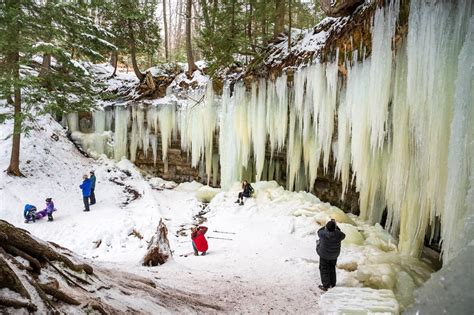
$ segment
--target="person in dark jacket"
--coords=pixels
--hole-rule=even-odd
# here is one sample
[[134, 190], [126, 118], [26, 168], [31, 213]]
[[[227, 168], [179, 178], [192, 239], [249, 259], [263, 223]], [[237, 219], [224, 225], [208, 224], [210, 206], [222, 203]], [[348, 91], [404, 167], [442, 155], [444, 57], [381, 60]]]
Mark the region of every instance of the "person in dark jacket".
[[337, 259], [340, 253], [341, 245], [341, 241], [345, 238], [345, 234], [338, 227], [334, 219], [330, 220], [332, 221], [327, 222], [326, 226], [318, 230], [319, 240], [317, 240], [316, 252], [320, 257], [320, 262], [319, 266], [322, 285], [319, 285], [319, 288], [324, 291], [336, 286], [336, 267]]
[[205, 237], [205, 233], [207, 232], [208, 228], [204, 226], [201, 226], [197, 227], [192, 227], [191, 230], [191, 234], [192, 244], [195, 256], [199, 256], [199, 252], [202, 252], [202, 256], [206, 255], [206, 253], [208, 249], [208, 245], [207, 241]]
[[33, 205], [29, 204], [26, 204], [24, 208], [24, 213], [25, 223], [29, 223], [31, 221], [35, 222], [36, 220], [36, 212], [37, 208]]
[[237, 201], [234, 203], [240, 203], [238, 204], [243, 205], [243, 199], [244, 197], [248, 198], [251, 197], [252, 194], [254, 190], [252, 186], [245, 180], [242, 183], [242, 187], [243, 191], [239, 193]]
[[91, 190], [92, 184], [90, 180], [87, 175], [88, 174], [84, 174], [83, 177], [83, 182], [79, 187], [81, 188], [83, 197], [83, 201], [85, 209], [83, 211], [87, 212], [90, 211], [89, 204], [89, 199], [91, 194]]
[[90, 201], [90, 205], [94, 205], [96, 203], [95, 192], [96, 177], [95, 176], [94, 171], [91, 171], [90, 174], [91, 188]]

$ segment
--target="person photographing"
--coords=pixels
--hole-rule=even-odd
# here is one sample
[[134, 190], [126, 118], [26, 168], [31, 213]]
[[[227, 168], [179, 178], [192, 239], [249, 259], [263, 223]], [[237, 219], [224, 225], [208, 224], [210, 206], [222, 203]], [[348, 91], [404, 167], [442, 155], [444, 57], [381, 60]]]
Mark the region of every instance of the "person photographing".
[[206, 255], [206, 253], [208, 249], [208, 245], [207, 240], [205, 237], [205, 233], [207, 232], [208, 228], [204, 226], [200, 226], [196, 227], [192, 227], [191, 230], [191, 236], [194, 253], [195, 256], [198, 256], [200, 251], [202, 256]]
[[325, 226], [318, 230], [319, 241], [317, 239], [316, 251], [320, 258], [320, 262], [319, 266], [322, 285], [317, 286], [322, 290], [326, 291], [331, 288], [336, 286], [336, 269], [337, 259], [340, 253], [341, 245], [341, 241], [345, 239], [345, 235], [338, 227], [335, 220], [331, 219]]

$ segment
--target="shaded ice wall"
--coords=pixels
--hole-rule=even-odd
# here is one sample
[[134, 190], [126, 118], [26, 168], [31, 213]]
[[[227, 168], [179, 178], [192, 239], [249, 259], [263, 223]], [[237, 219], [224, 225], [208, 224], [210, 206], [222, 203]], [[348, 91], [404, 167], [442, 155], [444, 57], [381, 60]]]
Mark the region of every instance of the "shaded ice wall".
[[[408, 36], [394, 54], [393, 40], [399, 11], [399, 1], [391, 1], [387, 7], [377, 9], [374, 17], [371, 56], [365, 60], [346, 60], [347, 78], [339, 76], [337, 61], [325, 64], [314, 64], [296, 71], [291, 81], [284, 74], [273, 81], [261, 79], [247, 87], [241, 82], [225, 87], [221, 97], [214, 96], [210, 83], [207, 91], [195, 91], [184, 101], [171, 96], [153, 103], [124, 107], [116, 106], [114, 114], [114, 133], [107, 135], [102, 112], [94, 113], [97, 137], [87, 145], [96, 154], [107, 153], [107, 146], [113, 146], [112, 157], [119, 159], [124, 156], [134, 161], [140, 150], [147, 154], [149, 147], [154, 160], [161, 159], [166, 163], [169, 144], [179, 133], [182, 149], [188, 152], [192, 166], [201, 168], [209, 181], [219, 167], [221, 187], [226, 188], [245, 177], [254, 180], [280, 178], [281, 167], [286, 168], [287, 188], [293, 190], [311, 190], [318, 175], [318, 165], [327, 171], [331, 155], [335, 159], [336, 176], [343, 182], [343, 195], [350, 183], [355, 183], [360, 196], [360, 217], [373, 223], [379, 222], [387, 208], [387, 226], [394, 235], [399, 235], [399, 249], [403, 254], [419, 255], [428, 226], [433, 226], [436, 218], [442, 220], [444, 259], [449, 260], [457, 250], [455, 241], [462, 232], [461, 221], [470, 207], [465, 198], [472, 184], [473, 174], [471, 164], [473, 132], [466, 119], [472, 116], [472, 33], [469, 20], [473, 12], [473, 2], [465, 0], [454, 3], [450, 1], [411, 1]], [[286, 151], [286, 165], [280, 165], [281, 161], [272, 157]], [[77, 130], [77, 125], [70, 116], [71, 131]], [[157, 157], [159, 147], [163, 156]]]

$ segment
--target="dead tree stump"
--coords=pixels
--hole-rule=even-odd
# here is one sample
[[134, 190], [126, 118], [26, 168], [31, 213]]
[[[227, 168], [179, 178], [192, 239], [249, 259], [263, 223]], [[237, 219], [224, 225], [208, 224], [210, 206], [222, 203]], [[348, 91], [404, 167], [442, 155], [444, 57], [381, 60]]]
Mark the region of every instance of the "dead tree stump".
[[148, 247], [148, 251], [144, 258], [143, 265], [146, 266], [155, 266], [164, 264], [171, 256], [171, 251], [168, 238], [167, 237], [168, 230], [162, 219], [161, 218], [158, 227], [156, 233], [152, 238], [150, 242]]

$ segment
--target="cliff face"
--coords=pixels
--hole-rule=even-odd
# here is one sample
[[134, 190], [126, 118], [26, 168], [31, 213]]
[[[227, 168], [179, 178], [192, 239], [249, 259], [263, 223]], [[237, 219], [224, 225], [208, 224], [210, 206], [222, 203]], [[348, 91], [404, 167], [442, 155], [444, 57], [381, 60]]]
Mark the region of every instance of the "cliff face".
[[351, 14], [354, 10], [356, 8], [360, 5], [364, 3], [364, 0], [319, 0], [320, 5], [322, 10], [324, 11], [327, 16], [336, 17], [343, 16]]

